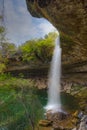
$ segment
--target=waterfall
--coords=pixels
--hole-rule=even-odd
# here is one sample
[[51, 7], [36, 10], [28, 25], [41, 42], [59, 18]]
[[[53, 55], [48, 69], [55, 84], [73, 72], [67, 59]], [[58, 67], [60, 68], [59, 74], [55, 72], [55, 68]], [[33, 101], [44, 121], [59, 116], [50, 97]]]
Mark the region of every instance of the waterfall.
[[60, 42], [60, 38], [59, 35], [55, 42], [55, 46], [52, 60], [51, 65], [49, 76], [48, 87], [48, 102], [46, 107], [44, 108], [47, 110], [51, 110], [55, 112], [56, 111], [61, 111], [61, 107], [60, 92], [60, 84], [61, 70], [61, 53]]

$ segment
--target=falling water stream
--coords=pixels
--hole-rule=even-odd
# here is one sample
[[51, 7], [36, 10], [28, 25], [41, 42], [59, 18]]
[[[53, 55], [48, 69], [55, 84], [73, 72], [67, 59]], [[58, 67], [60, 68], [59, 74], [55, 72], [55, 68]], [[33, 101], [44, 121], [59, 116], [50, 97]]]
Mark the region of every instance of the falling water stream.
[[55, 42], [55, 46], [52, 60], [51, 65], [49, 76], [48, 87], [49, 87], [48, 92], [48, 102], [46, 107], [44, 108], [47, 110], [52, 110], [53, 112], [57, 111], [61, 111], [61, 107], [60, 92], [60, 84], [61, 70], [61, 53], [60, 42], [60, 38], [59, 35]]

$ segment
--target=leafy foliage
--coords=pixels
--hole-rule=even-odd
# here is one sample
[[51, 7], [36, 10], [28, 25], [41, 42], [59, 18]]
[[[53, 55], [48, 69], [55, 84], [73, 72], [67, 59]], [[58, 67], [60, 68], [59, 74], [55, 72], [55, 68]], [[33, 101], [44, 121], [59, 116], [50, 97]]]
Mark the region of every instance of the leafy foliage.
[[[0, 47], [3, 40], [4, 42], [5, 40], [6, 29], [1, 23], [0, 26]], [[0, 17], [0, 22], [2, 23], [3, 16], [1, 14]]]
[[0, 73], [2, 73], [6, 68], [5, 64], [4, 63], [0, 63]]
[[[14, 44], [7, 42], [7, 40], [5, 36], [6, 34], [6, 26], [5, 28], [3, 24], [1, 24], [0, 25], [0, 73], [1, 73], [6, 69], [6, 65], [8, 61], [7, 57], [14, 51], [16, 51], [16, 47], [15, 44]], [[2, 23], [3, 21], [3, 15], [0, 15], [0, 22]]]
[[8, 62], [8, 58], [11, 54], [12, 56], [12, 54], [16, 49], [15, 45], [10, 43], [1, 43], [0, 50], [0, 73], [2, 73], [6, 68], [6, 66]]
[[[37, 95], [35, 95], [35, 91], [33, 87], [34, 84], [33, 83], [31, 80], [27, 80], [22, 78], [16, 78], [12, 77], [9, 73], [8, 75], [3, 74], [1, 75], [0, 76], [0, 129], [4, 129], [3, 128], [11, 130], [24, 130], [28, 129], [29, 130], [33, 130], [37, 127], [37, 123], [40, 118], [41, 118], [43, 110], [42, 111], [42, 106], [39, 101], [37, 97]], [[36, 109], [37, 108], [39, 109]]]
[[51, 62], [50, 61], [52, 57], [52, 54], [54, 46], [54, 42], [57, 36], [57, 34], [53, 32], [54, 33], [50, 33], [43, 38], [45, 39], [40, 39], [27, 41], [27, 42], [20, 46], [21, 51], [22, 49], [23, 55], [23, 60], [29, 62], [32, 60], [35, 61], [39, 61], [43, 63], [47, 62]]
[[5, 29], [3, 26], [0, 26], [0, 34], [3, 33], [4, 33]]
[[16, 51], [16, 47], [15, 44], [7, 42], [5, 42], [1, 44], [2, 51], [3, 55], [4, 55], [8, 56], [6, 55], [11, 54]]

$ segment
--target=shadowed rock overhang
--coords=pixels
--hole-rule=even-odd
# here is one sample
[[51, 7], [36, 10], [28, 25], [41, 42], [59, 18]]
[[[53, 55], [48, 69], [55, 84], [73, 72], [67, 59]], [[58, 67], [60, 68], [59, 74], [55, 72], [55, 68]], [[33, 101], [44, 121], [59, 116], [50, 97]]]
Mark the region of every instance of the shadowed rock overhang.
[[63, 52], [62, 54], [63, 60], [69, 64], [69, 63], [73, 63], [87, 61], [87, 0], [26, 0], [27, 5], [28, 9], [32, 16], [40, 18], [43, 17], [45, 18], [49, 21], [59, 30], [61, 34], [63, 34], [67, 37], [68, 37], [73, 40], [72, 44], [68, 44], [67, 42], [63, 40], [62, 43], [62, 48]]

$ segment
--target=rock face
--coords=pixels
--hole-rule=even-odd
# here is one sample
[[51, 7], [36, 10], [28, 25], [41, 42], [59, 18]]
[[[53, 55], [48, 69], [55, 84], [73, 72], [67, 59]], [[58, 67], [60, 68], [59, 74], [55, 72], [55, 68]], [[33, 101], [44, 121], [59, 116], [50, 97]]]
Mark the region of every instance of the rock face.
[[87, 115], [84, 115], [82, 119], [81, 120], [80, 127], [79, 125], [79, 130], [87, 130]]
[[[62, 43], [62, 53], [63, 51], [62, 56], [63, 54], [62, 58], [64, 65], [67, 64], [71, 66], [71, 64], [77, 63], [81, 62], [81, 64], [85, 61], [87, 61], [87, 0], [26, 0], [28, 9], [32, 16], [40, 18], [41, 17], [43, 17], [50, 21], [60, 32], [62, 36], [63, 34], [71, 40], [67, 42], [68, 41], [63, 40]], [[77, 71], [83, 70], [81, 71], [87, 71], [87, 69], [85, 70], [81, 68]], [[87, 65], [86, 67], [83, 68], [87, 68]], [[71, 42], [72, 40], [72, 44]]]
[[72, 129], [73, 130], [87, 130], [87, 115], [84, 115], [80, 121], [80, 125], [79, 123], [76, 128]]
[[74, 126], [71, 121], [71, 115], [68, 114], [63, 112], [57, 112], [53, 113], [50, 109], [49, 112], [48, 110], [46, 114], [47, 120], [48, 120], [52, 122], [52, 126], [54, 129], [52, 130], [71, 130]]
[[50, 126], [54, 129], [52, 130], [87, 130], [87, 115], [83, 114], [85, 113], [81, 114], [82, 111], [80, 111], [80, 114], [77, 110], [74, 114], [70, 114], [63, 112], [57, 112], [59, 111], [55, 112], [52, 112], [52, 110], [48, 110], [50, 111], [47, 111], [46, 115], [46, 119], [45, 120], [41, 120], [39, 123], [40, 126]]

